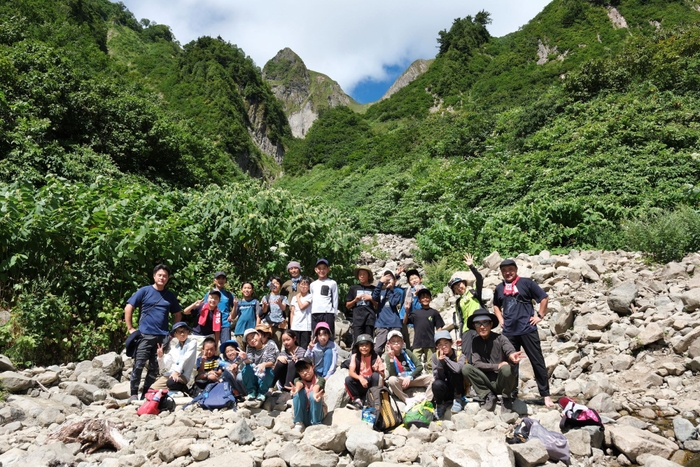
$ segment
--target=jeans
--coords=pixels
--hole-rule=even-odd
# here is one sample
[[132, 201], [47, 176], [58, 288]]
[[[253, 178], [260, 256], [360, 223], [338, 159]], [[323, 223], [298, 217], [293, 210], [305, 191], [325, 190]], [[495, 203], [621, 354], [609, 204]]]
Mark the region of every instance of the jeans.
[[255, 373], [255, 369], [252, 363], [243, 366], [239, 373], [239, 377], [245, 387], [248, 394], [256, 395], [260, 394], [265, 395], [271, 386], [274, 378], [274, 375], [271, 368], [266, 368], [265, 371], [264, 376], [260, 378]]
[[323, 399], [317, 402], [314, 398], [314, 393], [312, 390], [307, 398], [306, 390], [303, 388], [293, 396], [294, 423], [303, 423], [305, 426], [321, 424], [324, 418]]

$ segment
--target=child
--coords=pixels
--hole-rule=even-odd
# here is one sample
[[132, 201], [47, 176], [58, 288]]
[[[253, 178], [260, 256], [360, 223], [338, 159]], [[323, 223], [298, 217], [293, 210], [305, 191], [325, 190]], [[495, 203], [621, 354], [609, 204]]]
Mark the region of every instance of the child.
[[359, 336], [353, 346], [352, 355], [350, 360], [349, 375], [345, 379], [345, 388], [351, 400], [347, 407], [353, 409], [363, 410], [363, 400], [367, 393], [369, 388], [383, 385], [383, 377], [385, 370], [384, 364], [381, 359], [374, 350], [373, 338], [370, 335], [364, 334]]
[[404, 320], [405, 325], [409, 323], [414, 325], [415, 333], [412, 349], [414, 354], [420, 359], [425, 361], [426, 368], [429, 372], [431, 368], [431, 360], [434, 350], [434, 341], [435, 331], [443, 328], [445, 324], [440, 314], [437, 310], [430, 308], [431, 297], [431, 293], [427, 288], [422, 288], [417, 293], [417, 297], [422, 307], [416, 309], [412, 309], [405, 315]]
[[[417, 292], [424, 288], [421, 276], [417, 269], [412, 269], [405, 272], [409, 286], [405, 294], [405, 298], [402, 310], [402, 320], [412, 310], [420, 308], [421, 306], [417, 296]], [[402, 330], [404, 334], [404, 338], [408, 337], [407, 342], [409, 346], [413, 345], [415, 330], [414, 326], [411, 324], [404, 324]]]
[[273, 369], [274, 379], [272, 384], [279, 382], [283, 391], [288, 392], [296, 376], [296, 371], [295, 364], [297, 360], [304, 357], [306, 349], [297, 344], [297, 336], [295, 332], [291, 330], [285, 330], [282, 334], [282, 341], [283, 347], [278, 355], [277, 360]]
[[268, 282], [270, 293], [263, 297], [262, 302], [262, 310], [257, 319], [257, 325], [264, 323], [271, 325], [272, 337], [279, 349], [281, 342], [282, 331], [287, 328], [287, 323], [285, 314], [288, 304], [287, 297], [280, 294], [282, 281], [280, 277], [274, 276]]
[[194, 310], [198, 316], [197, 323], [192, 329], [193, 339], [202, 345], [206, 337], [214, 337], [214, 349], [218, 348], [218, 343], [220, 338], [221, 324], [221, 314], [218, 307], [221, 297], [221, 293], [217, 290], [211, 290], [208, 294], [207, 303], [202, 300], [198, 300], [183, 310], [183, 314], [190, 315]]
[[[215, 273], [212, 289], [220, 291], [220, 300], [218, 304], [218, 308], [221, 314], [221, 327], [220, 342], [224, 342], [231, 339], [231, 311], [235, 306], [235, 298], [232, 293], [225, 288], [227, 281], [227, 277], [223, 271], [219, 271]], [[203, 298], [204, 302], [208, 302], [208, 293]]]
[[436, 409], [435, 414], [438, 419], [442, 419], [448, 406], [452, 405], [452, 413], [462, 411], [462, 406], [460, 402], [461, 397], [455, 398], [455, 394], [461, 395], [464, 385], [462, 370], [464, 363], [464, 355], [457, 360], [456, 353], [452, 347], [453, 341], [449, 331], [441, 330], [435, 333], [435, 344], [437, 348], [436, 353], [432, 356], [433, 378], [432, 390]]
[[404, 296], [403, 289], [399, 287], [395, 287], [396, 279], [396, 275], [387, 269], [381, 278], [377, 283], [373, 293], [373, 300], [378, 303], [378, 309], [377, 318], [375, 324], [376, 328], [375, 339], [375, 349], [378, 354], [382, 355], [388, 339], [388, 334], [393, 330], [402, 330], [402, 326], [403, 318], [400, 314], [400, 309], [402, 305]]
[[185, 322], [179, 322], [174, 324], [170, 333], [176, 340], [175, 346], [171, 345], [170, 351], [164, 355], [163, 350], [163, 345], [158, 345], [157, 352], [158, 362], [160, 368], [169, 368], [164, 375], [154, 382], [151, 389], [169, 389], [171, 396], [176, 397], [188, 391], [187, 385], [195, 367], [197, 343], [189, 337], [191, 329]]
[[305, 356], [311, 358], [314, 364], [315, 371], [318, 376], [321, 376], [327, 380], [336, 371], [337, 358], [338, 354], [336, 344], [330, 340], [331, 332], [328, 323], [321, 322], [316, 325], [314, 332], [314, 338], [308, 347]]
[[239, 348], [245, 350], [246, 348], [246, 342], [244, 336], [245, 330], [255, 328], [256, 324], [256, 317], [261, 306], [257, 299], [253, 297], [254, 288], [252, 282], [244, 282], [241, 291], [243, 299], [237, 302], [235, 308], [229, 317], [236, 321], [234, 335], [239, 344]]
[[335, 335], [335, 317], [338, 312], [338, 294], [337, 283], [328, 277], [330, 269], [329, 262], [325, 259], [319, 259], [316, 263], [315, 269], [318, 279], [310, 285], [310, 292], [312, 296], [312, 326], [315, 330], [317, 326], [321, 321], [327, 323], [330, 330], [330, 339], [334, 341]]
[[274, 376], [272, 370], [277, 357], [277, 349], [273, 342], [269, 337], [271, 331], [267, 325], [261, 325], [253, 329], [247, 329], [244, 334], [247, 346], [246, 357], [243, 361], [243, 365], [238, 378], [245, 385], [249, 401], [257, 400], [264, 403], [267, 392], [272, 384]]
[[323, 396], [325, 384], [325, 378], [316, 375], [313, 363], [310, 358], [306, 357], [298, 360], [294, 365], [299, 376], [294, 382], [294, 386], [291, 389], [293, 400], [295, 431], [302, 432], [306, 426], [321, 424], [324, 417], [325, 408], [323, 401]]
[[475, 290], [467, 290], [467, 281], [458, 277], [453, 278], [447, 283], [452, 291], [459, 298], [456, 302], [455, 325], [457, 329], [458, 340], [457, 345], [462, 345], [462, 353], [466, 355], [467, 361], [471, 361], [471, 345], [477, 332], [468, 329], [467, 322], [469, 318], [475, 310], [483, 308], [482, 299], [483, 277], [473, 265], [473, 256], [465, 253], [464, 258], [465, 263], [469, 268], [475, 277]]
[[312, 322], [311, 313], [311, 309], [312, 297], [309, 291], [311, 282], [310, 278], [305, 276], [300, 279], [296, 284], [297, 290], [292, 297], [290, 305], [291, 310], [290, 315], [290, 329], [296, 332], [299, 347], [306, 349], [311, 341]]
[[247, 395], [245, 387], [237, 378], [242, 361], [247, 357], [245, 353], [240, 352], [239, 345], [236, 340], [229, 340], [222, 343], [220, 347], [220, 356], [219, 367], [222, 371], [221, 380], [228, 382], [234, 396], [241, 398]]
[[432, 388], [433, 377], [427, 374], [422, 374], [423, 366], [420, 360], [409, 350], [404, 347], [404, 341], [401, 331], [397, 330], [391, 330], [388, 335], [388, 342], [387, 351], [384, 358], [384, 361], [388, 378], [386, 382], [394, 395], [409, 406], [421, 401], [418, 399], [408, 399], [405, 390], [410, 387], [426, 388], [425, 398], [430, 401], [433, 399]]
[[352, 311], [352, 329], [353, 341], [355, 341], [359, 335], [364, 334], [374, 335], [375, 322], [377, 317], [377, 303], [373, 297], [374, 288], [372, 270], [367, 266], [360, 266], [354, 270], [354, 274], [359, 283], [351, 285], [345, 299], [345, 304], [347, 309]]
[[219, 360], [216, 354], [216, 340], [212, 337], [206, 337], [203, 342], [201, 355], [197, 360], [196, 364], [198, 371], [195, 381], [195, 385], [200, 389], [204, 389], [210, 383], [218, 381], [223, 371], [219, 368]]

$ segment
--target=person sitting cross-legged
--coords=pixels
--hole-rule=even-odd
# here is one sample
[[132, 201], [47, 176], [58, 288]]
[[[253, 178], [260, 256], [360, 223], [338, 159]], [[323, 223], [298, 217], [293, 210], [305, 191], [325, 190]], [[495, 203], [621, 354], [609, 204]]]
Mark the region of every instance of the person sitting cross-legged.
[[511, 411], [513, 402], [511, 395], [517, 384], [518, 373], [513, 370], [513, 366], [519, 363], [522, 359], [526, 358], [523, 351], [517, 352], [509, 339], [500, 334], [492, 332], [492, 328], [498, 326], [498, 318], [483, 308], [475, 311], [468, 319], [468, 328], [476, 331], [478, 335], [472, 342], [472, 362], [462, 367], [463, 375], [468, 378], [478, 396], [484, 400], [483, 409], [493, 412], [497, 399], [497, 395], [502, 394], [502, 411]]

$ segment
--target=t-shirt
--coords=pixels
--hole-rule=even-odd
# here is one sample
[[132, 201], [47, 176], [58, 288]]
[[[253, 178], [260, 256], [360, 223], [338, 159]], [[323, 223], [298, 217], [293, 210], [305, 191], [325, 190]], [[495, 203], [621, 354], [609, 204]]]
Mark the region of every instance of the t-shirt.
[[284, 313], [280, 307], [276, 302], [280, 297], [283, 304], [288, 305], [287, 297], [279, 294], [273, 294], [271, 293], [262, 298], [262, 303], [269, 303], [268, 312], [264, 320], [274, 324], [278, 324], [284, 321], [285, 317]]
[[256, 314], [259, 303], [257, 299], [254, 298], [249, 301], [245, 300], [240, 300], [238, 303], [238, 319], [234, 331], [234, 335], [243, 335], [246, 329], [255, 328], [256, 324]]
[[[205, 373], [209, 371], [214, 371], [218, 370], [219, 366], [219, 357], [211, 357], [204, 361], [204, 371]], [[196, 361], [196, 367], [198, 370], [201, 368], [203, 356], [199, 356]]]
[[[218, 308], [221, 314], [221, 327], [224, 328], [230, 327], [230, 323], [228, 320], [231, 310], [231, 306], [233, 305], [234, 295], [229, 291], [221, 289], [221, 297], [218, 306]], [[207, 302], [209, 294], [208, 291], [203, 298], [203, 302]]]
[[529, 323], [530, 318], [535, 315], [532, 300], [540, 302], [549, 296], [540, 288], [540, 286], [529, 278], [520, 277], [515, 285], [517, 292], [515, 295], [504, 295], [505, 282], [501, 282], [495, 289], [493, 304], [501, 309], [504, 322], [503, 329], [503, 335], [508, 336], [515, 336], [527, 334], [535, 332], [537, 328]]
[[279, 353], [279, 350], [273, 340], [270, 340], [262, 346], [261, 349], [256, 349], [249, 346], [246, 350], [247, 355], [247, 359], [251, 361], [253, 365], [258, 365], [261, 363], [275, 362]]
[[310, 292], [312, 296], [312, 314], [321, 313], [330, 313], [337, 314], [338, 310], [338, 294], [337, 283], [333, 280], [329, 278], [322, 280], [317, 280], [311, 283], [310, 288]]
[[408, 321], [414, 325], [415, 333], [412, 349], [421, 348], [435, 348], [434, 335], [436, 329], [444, 327], [445, 324], [440, 314], [437, 310], [430, 308], [418, 308], [409, 313]]
[[150, 335], [159, 335], [163, 336], [169, 334], [169, 314], [174, 314], [182, 310], [175, 294], [168, 290], [159, 291], [151, 285], [138, 289], [126, 302], [136, 308], [140, 308], [140, 313], [138, 327], [139, 331], [143, 334]]
[[311, 311], [312, 307], [311, 303], [312, 301], [312, 297], [310, 293], [308, 293], [302, 297], [304, 301], [309, 302], [308, 306], [304, 309], [300, 309], [298, 304], [297, 295], [295, 294], [291, 300], [291, 306], [294, 307], [294, 319], [291, 325], [291, 329], [295, 331], [311, 331], [312, 329]]
[[404, 297], [404, 292], [402, 288], [396, 287], [389, 289], [381, 289], [381, 283], [378, 283], [372, 296], [379, 305], [379, 311], [375, 323], [376, 328], [402, 328], [402, 319], [399, 311], [402, 305]]
[[[205, 336], [214, 335], [215, 329], [220, 331], [220, 325], [221, 315], [219, 311], [211, 312], [208, 303], [204, 303], [194, 309], [198, 318], [197, 319], [197, 323], [192, 329], [193, 335], [200, 336]], [[203, 314], [207, 314], [203, 324], [200, 324], [201, 318]], [[215, 321], [217, 322], [215, 327]]]
[[283, 347], [280, 351], [278, 355], [279, 356], [284, 356], [291, 360], [292, 359], [297, 359], [297, 360], [304, 357], [306, 352], [306, 349], [300, 346], [297, 346], [293, 353], [288, 351], [287, 349]]
[[[352, 307], [352, 321], [354, 325], [374, 325], [376, 318], [376, 313], [374, 306], [370, 300], [360, 300]], [[355, 284], [350, 286], [349, 290], [346, 296], [346, 302], [350, 302], [359, 296], [366, 294], [372, 295], [375, 289], [374, 285], [369, 285], [365, 286], [360, 284]]]

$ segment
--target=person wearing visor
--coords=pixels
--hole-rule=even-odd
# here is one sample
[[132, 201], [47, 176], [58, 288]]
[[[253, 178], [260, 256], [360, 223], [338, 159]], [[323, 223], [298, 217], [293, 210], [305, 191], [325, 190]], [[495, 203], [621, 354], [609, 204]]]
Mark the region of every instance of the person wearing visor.
[[491, 330], [499, 325], [498, 318], [484, 309], [477, 309], [467, 320], [468, 329], [475, 330], [477, 336], [472, 343], [472, 361], [463, 366], [462, 371], [464, 377], [468, 379], [478, 396], [484, 401], [483, 408], [488, 411], [494, 410], [498, 395], [502, 395], [502, 412], [512, 411], [513, 400], [510, 396], [517, 385], [518, 374], [513, 367], [525, 358], [524, 351], [516, 351], [508, 338]]

